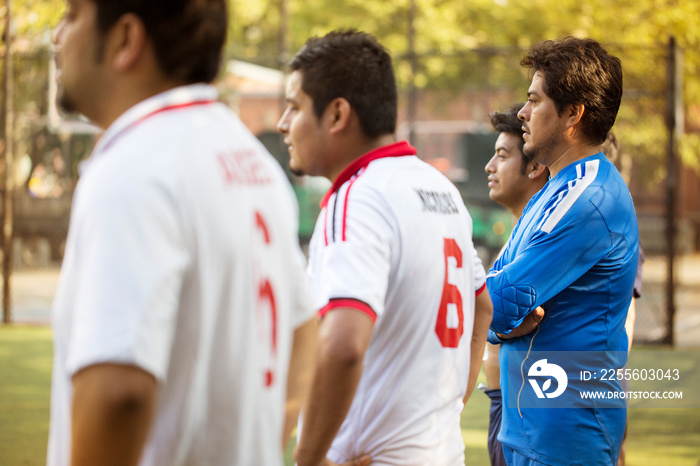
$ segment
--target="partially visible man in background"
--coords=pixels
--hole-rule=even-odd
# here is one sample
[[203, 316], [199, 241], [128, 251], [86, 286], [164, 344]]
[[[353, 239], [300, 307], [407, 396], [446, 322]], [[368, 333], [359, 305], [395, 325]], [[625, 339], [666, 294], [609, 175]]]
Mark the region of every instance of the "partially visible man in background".
[[[640, 243], [639, 252], [638, 266], [634, 284], [633, 295], [628, 312], [625, 324], [625, 328], [628, 339], [628, 349], [631, 351], [633, 343], [634, 329], [636, 318], [636, 300], [641, 297], [642, 291], [642, 284], [643, 264], [645, 260], [645, 256]], [[619, 168], [621, 147], [618, 139], [611, 130], [602, 146], [602, 149], [607, 158]], [[618, 466], [625, 466], [626, 462], [626, 450], [627, 426], [626, 426], [618, 462]], [[623, 389], [629, 391], [629, 381], [623, 378], [621, 381]]]
[[[484, 167], [488, 177], [489, 197], [509, 210], [517, 223], [531, 197], [543, 188], [549, 178], [549, 170], [543, 165], [525, 156], [522, 151], [524, 143], [522, 125], [517, 115], [524, 105], [520, 103], [512, 106], [503, 112], [494, 112], [490, 114], [490, 120], [493, 127], [499, 134], [496, 142], [494, 155]], [[489, 420], [488, 449], [492, 466], [501, 466], [506, 464], [503, 455], [502, 445], [497, 438], [501, 426], [502, 398], [500, 386], [499, 345], [487, 343], [483, 364], [487, 382], [485, 393], [491, 400]]]
[[[297, 368], [311, 367], [312, 352], [305, 345], [314, 341], [315, 327], [303, 274], [303, 258], [297, 240], [297, 208], [291, 188], [278, 164], [231, 111], [219, 102], [211, 82], [218, 73], [227, 26], [225, 0], [69, 0], [66, 15], [54, 31], [61, 89], [59, 102], [64, 109], [79, 112], [106, 129], [83, 172], [75, 194], [65, 258], [53, 310], [55, 344], [48, 465], [282, 465], [284, 408], [290, 352]], [[289, 386], [289, 398], [302, 398], [308, 379], [304, 370], [294, 370]]]

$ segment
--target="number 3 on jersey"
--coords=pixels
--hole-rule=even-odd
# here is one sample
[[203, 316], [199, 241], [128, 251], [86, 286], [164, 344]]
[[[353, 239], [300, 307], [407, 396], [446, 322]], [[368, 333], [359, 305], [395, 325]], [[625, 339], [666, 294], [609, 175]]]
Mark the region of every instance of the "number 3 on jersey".
[[[264, 377], [264, 383], [265, 387], [271, 387], [274, 382], [274, 360], [276, 359], [277, 345], [277, 311], [274, 291], [269, 279], [265, 277], [261, 277], [258, 287], [258, 293], [256, 317], [260, 321], [267, 321], [266, 317], [263, 313], [269, 309], [270, 314], [269, 318], [271, 335], [269, 340], [271, 347], [271, 362], [269, 367], [265, 370]], [[259, 212], [255, 212], [256, 225], [259, 230], [263, 240], [263, 244], [268, 245], [271, 241], [267, 226], [263, 218]]]
[[[449, 283], [449, 257], [456, 259], [456, 268], [462, 268], [462, 252], [454, 239], [448, 238], [444, 238], [444, 245], [445, 275], [442, 296], [439, 308], [435, 331], [443, 347], [452, 348], [458, 347], [459, 342], [464, 331], [464, 318], [462, 298], [461, 294], [455, 284]], [[453, 306], [456, 311], [458, 322], [457, 327], [452, 326], [448, 327], [448, 317], [449, 309]]]

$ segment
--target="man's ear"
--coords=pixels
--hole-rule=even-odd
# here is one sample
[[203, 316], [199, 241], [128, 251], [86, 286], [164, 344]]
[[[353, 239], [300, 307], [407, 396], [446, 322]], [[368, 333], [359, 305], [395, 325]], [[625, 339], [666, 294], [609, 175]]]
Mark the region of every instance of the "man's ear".
[[533, 160], [528, 162], [527, 174], [528, 178], [534, 180], [541, 176], [541, 175], [547, 171], [547, 167], [546, 166], [535, 161]]
[[584, 105], [576, 103], [577, 104], [569, 104], [565, 109], [567, 120], [568, 126], [572, 128], [580, 122], [586, 109]]
[[324, 118], [328, 125], [331, 133], [336, 133], [346, 129], [349, 125], [352, 112], [352, 108], [349, 102], [345, 98], [339, 97], [329, 103], [324, 114]]
[[133, 67], [139, 60], [144, 52], [147, 40], [145, 27], [141, 19], [137, 16], [131, 13], [126, 13], [120, 17], [118, 21], [112, 27], [107, 34], [107, 38], [105, 42], [105, 56], [111, 60], [114, 67], [117, 71], [127, 71]]

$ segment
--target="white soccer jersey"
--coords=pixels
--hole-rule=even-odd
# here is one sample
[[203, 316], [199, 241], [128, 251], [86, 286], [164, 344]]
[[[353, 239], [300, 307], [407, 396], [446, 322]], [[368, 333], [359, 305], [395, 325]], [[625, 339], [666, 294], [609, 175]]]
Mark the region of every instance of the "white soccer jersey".
[[286, 391], [286, 381], [293, 329], [314, 316], [304, 275], [304, 260], [297, 241], [297, 204], [283, 170], [230, 110], [217, 101], [215, 88], [202, 84], [176, 88], [135, 105], [110, 126], [98, 143], [75, 192], [68, 242], [53, 312], [55, 346], [48, 465], [69, 465], [70, 450], [71, 376], [89, 365], [106, 362], [133, 364], [153, 374], [159, 383], [159, 404], [140, 465], [282, 465], [280, 446]]
[[380, 148], [357, 159], [339, 177], [326, 195], [310, 246], [309, 274], [315, 306], [321, 316], [337, 307], [351, 307], [370, 316], [375, 322], [370, 344], [365, 355], [363, 374], [350, 410], [328, 454], [328, 458], [339, 463], [366, 452], [377, 465], [464, 465], [464, 445], [459, 425], [469, 373], [471, 336], [473, 327], [475, 293], [484, 288], [485, 274], [472, 242], [472, 222], [457, 189], [437, 170], [415, 157], [415, 149], [404, 142]]

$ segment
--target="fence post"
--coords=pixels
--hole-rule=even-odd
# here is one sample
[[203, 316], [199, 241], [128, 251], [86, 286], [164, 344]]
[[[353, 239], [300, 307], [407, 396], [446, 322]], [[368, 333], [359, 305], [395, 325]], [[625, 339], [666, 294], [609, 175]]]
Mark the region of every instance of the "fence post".
[[416, 144], [415, 124], [417, 109], [417, 97], [416, 76], [418, 72], [417, 56], [416, 51], [416, 30], [415, 23], [417, 12], [416, 0], [410, 0], [408, 15], [408, 32], [407, 36], [408, 44], [408, 54], [410, 65], [411, 74], [410, 78], [407, 108], [407, 116], [409, 128], [408, 139], [409, 143]]
[[3, 209], [2, 229], [3, 249], [3, 322], [6, 324], [11, 322], [11, 287], [10, 287], [12, 267], [13, 208], [13, 178], [14, 127], [13, 98], [13, 73], [11, 47], [12, 42], [11, 19], [11, 0], [6, 0], [5, 32], [4, 107], [4, 133], [5, 138], [4, 153], [5, 168], [4, 172]]
[[674, 325], [676, 309], [675, 294], [675, 268], [676, 238], [677, 194], [680, 180], [678, 162], [678, 143], [683, 131], [682, 94], [682, 59], [675, 39], [672, 35], [669, 40], [668, 51], [667, 80], [667, 105], [666, 122], [668, 133], [668, 152], [666, 210], [666, 242], [667, 264], [666, 299], [667, 318], [666, 323], [666, 334], [662, 342], [673, 346], [675, 342], [674, 333]]

